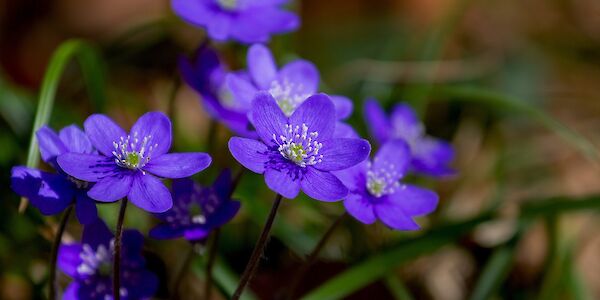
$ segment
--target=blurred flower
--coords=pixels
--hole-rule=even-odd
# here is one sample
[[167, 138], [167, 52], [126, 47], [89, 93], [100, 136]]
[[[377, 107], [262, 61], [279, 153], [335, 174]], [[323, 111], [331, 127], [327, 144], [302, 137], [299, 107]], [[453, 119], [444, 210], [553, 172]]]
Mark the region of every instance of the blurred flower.
[[[207, 45], [203, 45], [198, 50], [193, 60], [183, 57], [179, 58], [179, 69], [185, 82], [197, 91], [201, 96], [205, 110], [215, 119], [223, 123], [231, 130], [237, 134], [247, 137], [256, 137], [252, 127], [249, 122], [247, 116], [248, 106], [242, 106], [233, 100], [232, 95], [225, 83], [226, 68], [219, 58], [217, 53]], [[242, 72], [238, 72], [239, 76], [244, 76]]]
[[[62, 271], [73, 279], [62, 298], [67, 300], [82, 299], [113, 299], [112, 283], [114, 251], [114, 236], [103, 222], [98, 219], [98, 221], [84, 227], [81, 243], [69, 244], [62, 244], [59, 249], [58, 260], [58, 266]], [[158, 278], [152, 273], [145, 269], [145, 261], [142, 255], [143, 238], [142, 234], [135, 230], [127, 230], [123, 231], [120, 271], [121, 286], [120, 291], [121, 299], [148, 299], [156, 292], [158, 285]]]
[[409, 106], [405, 104], [397, 104], [394, 108], [389, 119], [379, 104], [373, 99], [369, 99], [365, 105], [365, 118], [371, 134], [377, 142], [381, 144], [393, 139], [402, 139], [409, 145], [412, 158], [410, 162], [410, 170], [421, 174], [438, 177], [451, 175], [455, 173], [448, 165], [454, 158], [454, 151], [451, 145], [444, 141], [427, 136], [423, 125], [418, 118], [414, 110]]
[[361, 222], [367, 224], [372, 224], [378, 219], [389, 227], [398, 230], [414, 230], [420, 227], [412, 218], [428, 214], [436, 208], [438, 201], [438, 196], [432, 191], [408, 184], [402, 184], [398, 181], [405, 175], [411, 158], [410, 151], [406, 143], [400, 140], [393, 140], [384, 144], [377, 153], [372, 162], [366, 161], [354, 167], [334, 173], [350, 191], [344, 202], [347, 212]]
[[90, 141], [83, 131], [74, 125], [62, 129], [58, 135], [51, 129], [45, 126], [41, 128], [36, 132], [42, 159], [53, 167], [58, 173], [51, 173], [18, 165], [11, 170], [11, 187], [18, 194], [29, 199], [32, 205], [37, 208], [45, 215], [52, 215], [60, 213], [75, 202], [76, 214], [81, 224], [88, 224], [94, 222], [97, 218], [97, 210], [94, 201], [86, 195], [88, 191], [93, 184], [73, 178], [65, 173], [56, 162], [57, 156], [69, 152], [73, 153], [94, 154], [95, 151]]
[[244, 166], [254, 172], [264, 174], [267, 187], [289, 199], [295, 198], [301, 189], [309, 196], [319, 201], [337, 201], [346, 196], [348, 190], [331, 172], [351, 167], [366, 159], [370, 151], [370, 145], [366, 140], [351, 138], [337, 138], [333, 137], [336, 124], [334, 106], [327, 95], [319, 94], [309, 97], [288, 118], [282, 111], [270, 93], [259, 92], [252, 104], [251, 118], [261, 140], [234, 137], [229, 140], [229, 148], [233, 156]]
[[244, 43], [267, 42], [272, 34], [278, 34], [292, 31], [298, 28], [300, 22], [298, 16], [279, 8], [289, 0], [172, 0], [172, 8], [177, 15], [190, 24], [205, 28], [212, 39], [222, 41], [235, 40]]
[[66, 173], [78, 179], [97, 183], [89, 190], [88, 194], [91, 198], [104, 202], [113, 202], [125, 197], [139, 207], [150, 212], [164, 212], [172, 207], [172, 200], [170, 192], [157, 177], [170, 178], [181, 178], [188, 177], [206, 168], [211, 162], [210, 155], [203, 153], [167, 153], [171, 146], [171, 123], [167, 116], [159, 112], [149, 112], [140, 117], [132, 127], [129, 135], [111, 119], [104, 115], [97, 114], [89, 117], [84, 124], [85, 131], [94, 146], [100, 154], [65, 153], [58, 157], [58, 163]]
[[[234, 103], [250, 111], [250, 105], [255, 95], [259, 91], [269, 92], [283, 112], [288, 117], [310, 96], [318, 92], [320, 77], [319, 72], [312, 62], [300, 59], [290, 62], [278, 70], [270, 50], [262, 44], [255, 44], [250, 47], [247, 56], [248, 73], [229, 73], [226, 78], [226, 83], [231, 92]], [[352, 114], [353, 106], [352, 101], [343, 96], [331, 95], [330, 98], [335, 107], [335, 112], [337, 120], [343, 120]], [[358, 135], [351, 135], [354, 131], [349, 125], [336, 126], [336, 136], [350, 136], [355, 137]], [[337, 130], [345, 130], [339, 135]]]
[[173, 208], [166, 212], [157, 215], [164, 223], [157, 226], [150, 231], [150, 236], [159, 239], [170, 239], [182, 237], [192, 242], [202, 240], [208, 237], [211, 231], [223, 225], [231, 220], [237, 213], [240, 207], [240, 202], [231, 200], [232, 184], [230, 170], [226, 170], [221, 173], [212, 186], [208, 187], [202, 187], [195, 183], [189, 178], [174, 180], [172, 187], [174, 202]]

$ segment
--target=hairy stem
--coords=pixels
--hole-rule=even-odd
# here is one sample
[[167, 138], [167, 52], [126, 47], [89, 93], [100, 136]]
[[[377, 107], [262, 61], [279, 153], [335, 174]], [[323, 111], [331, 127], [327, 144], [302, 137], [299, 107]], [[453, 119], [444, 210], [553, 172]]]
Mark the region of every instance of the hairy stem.
[[196, 253], [194, 249], [196, 245], [197, 244], [192, 244], [181, 265], [173, 283], [173, 299], [180, 299], [179, 291], [179, 287], [182, 281], [185, 274], [187, 273], [188, 267], [194, 257]]
[[273, 223], [282, 199], [281, 195], [277, 194], [274, 202], [261, 234], [258, 240], [252, 253], [249, 261], [241, 277], [239, 284], [234, 293], [231, 299], [235, 300], [239, 299], [244, 289], [251, 279], [254, 274], [259, 263], [261, 257], [266, 245]]
[[113, 267], [113, 300], [120, 300], [120, 273], [121, 251], [122, 241], [123, 225], [125, 217], [125, 214], [128, 202], [127, 198], [124, 198], [121, 203], [117, 224], [115, 236], [114, 246]]
[[67, 223], [71, 213], [73, 209], [73, 205], [69, 205], [61, 217], [60, 222], [57, 233], [56, 233], [52, 247], [51, 254], [50, 270], [49, 279], [50, 284], [49, 293], [49, 300], [56, 300], [57, 291], [56, 276], [56, 270], [57, 264], [58, 252]]
[[216, 257], [216, 253], [218, 248], [218, 244], [220, 233], [220, 228], [215, 229], [209, 249], [206, 267], [206, 278], [204, 295], [205, 295], [204, 299], [209, 300], [211, 296], [212, 286], [212, 271]]
[[293, 299], [295, 295], [296, 290], [298, 286], [310, 268], [314, 263], [323, 247], [324, 247], [334, 231], [339, 225], [343, 219], [348, 215], [345, 211], [344, 213], [337, 217], [324, 234], [299, 270], [289, 286], [286, 299]]

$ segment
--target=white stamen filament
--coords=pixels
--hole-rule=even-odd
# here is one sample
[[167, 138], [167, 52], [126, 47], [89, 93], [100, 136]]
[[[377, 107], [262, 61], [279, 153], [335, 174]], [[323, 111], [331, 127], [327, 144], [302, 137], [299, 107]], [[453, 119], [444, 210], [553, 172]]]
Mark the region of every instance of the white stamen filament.
[[293, 162], [301, 167], [305, 167], [308, 165], [314, 165], [323, 161], [323, 155], [318, 153], [323, 145], [316, 140], [318, 137], [318, 132], [309, 132], [309, 127], [305, 124], [294, 126], [286, 123], [285, 128], [285, 136], [280, 134], [279, 138], [273, 133], [273, 140], [278, 144], [278, 150], [283, 157]]
[[285, 115], [289, 117], [296, 109], [301, 104], [311, 95], [309, 94], [300, 94], [295, 91], [299, 90], [303, 90], [303, 85], [290, 82], [285, 78], [283, 82], [277, 81], [273, 81], [269, 90], [269, 92], [273, 97]]
[[133, 136], [121, 137], [119, 141], [114, 141], [113, 144], [115, 150], [112, 153], [115, 157], [116, 164], [124, 168], [133, 169], [139, 169], [146, 165], [150, 161], [152, 152], [159, 144], [149, 145], [148, 144], [152, 137], [149, 135], [142, 138], [141, 144], [136, 131]]
[[401, 175], [396, 169], [396, 166], [393, 164], [385, 164], [382, 168], [373, 170], [373, 166], [370, 162], [367, 173], [367, 181], [366, 183], [367, 189], [372, 196], [379, 197], [391, 194], [395, 192], [400, 186], [398, 179]]

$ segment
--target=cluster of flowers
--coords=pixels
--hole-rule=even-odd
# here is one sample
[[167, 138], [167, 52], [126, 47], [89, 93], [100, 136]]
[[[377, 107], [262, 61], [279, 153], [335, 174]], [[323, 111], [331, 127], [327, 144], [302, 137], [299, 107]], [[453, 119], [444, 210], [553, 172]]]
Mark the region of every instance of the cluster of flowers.
[[[440, 177], [453, 174], [448, 165], [453, 158], [453, 149], [446, 143], [428, 136], [412, 108], [402, 104], [395, 106], [389, 118], [375, 100], [368, 100], [364, 108], [371, 135], [380, 146], [372, 161], [368, 159], [372, 146], [343, 121], [353, 113], [353, 103], [345, 97], [319, 93], [319, 72], [313, 64], [304, 60], [295, 60], [278, 69], [269, 48], [262, 44], [252, 44], [247, 53], [247, 70], [229, 72], [216, 53], [207, 45], [202, 46], [192, 60], [181, 58], [179, 67], [184, 80], [200, 94], [206, 111], [237, 135], [229, 140], [229, 149], [234, 158], [247, 169], [263, 175], [269, 189], [288, 199], [294, 199], [301, 190], [310, 197], [322, 201], [343, 201], [346, 211], [362, 223], [371, 224], [378, 220], [392, 229], [411, 230], [420, 228], [413, 218], [433, 212], [439, 198], [433, 191], [401, 182], [402, 177], [409, 173]], [[231, 199], [234, 187], [229, 171], [223, 171], [211, 187], [201, 187], [188, 178], [210, 166], [211, 158], [207, 153], [169, 153], [172, 137], [171, 121], [161, 112], [149, 112], [139, 118], [128, 133], [105, 115], [92, 115], [84, 123], [84, 131], [73, 125], [56, 132], [46, 126], [38, 130], [37, 135], [42, 159], [56, 170], [52, 173], [20, 166], [12, 169], [12, 189], [26, 198], [45, 215], [58, 214], [74, 204], [77, 218], [85, 227], [80, 244], [62, 244], [59, 253], [59, 268], [74, 279], [64, 294], [64, 299], [111, 299], [114, 236], [98, 216], [95, 203], [117, 201], [125, 198], [137, 206], [157, 216], [163, 222], [149, 232], [150, 237], [160, 239], [183, 238], [194, 242], [206, 239], [211, 231], [233, 219], [241, 204]], [[267, 42], [271, 34], [292, 31], [299, 25], [297, 16], [280, 8], [285, 0], [173, 0], [173, 9], [182, 18], [192, 24], [206, 28], [209, 36], [217, 41], [236, 40], [246, 44]], [[153, 295], [157, 286], [157, 276], [146, 270], [142, 253], [143, 235], [135, 230], [125, 230], [122, 241], [120, 297], [126, 299], [143, 299]], [[170, 191], [162, 179], [172, 179]]]

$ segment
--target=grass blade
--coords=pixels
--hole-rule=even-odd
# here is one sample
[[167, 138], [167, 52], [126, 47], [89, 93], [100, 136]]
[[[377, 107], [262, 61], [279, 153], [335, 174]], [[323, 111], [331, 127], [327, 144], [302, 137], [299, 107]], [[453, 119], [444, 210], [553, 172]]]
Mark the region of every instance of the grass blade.
[[390, 291], [394, 296], [395, 299], [402, 300], [413, 300], [414, 298], [410, 293], [410, 292], [399, 278], [393, 274], [389, 274], [391, 275], [386, 276], [384, 280], [386, 285]]
[[493, 294], [499, 287], [503, 279], [504, 279], [508, 272], [513, 255], [514, 250], [510, 247], [503, 247], [496, 250], [485, 267], [482, 274], [477, 283], [470, 299], [473, 300], [481, 300], [490, 299]]
[[577, 132], [573, 130], [541, 110], [519, 99], [489, 90], [472, 87], [453, 87], [446, 86], [434, 89], [434, 94], [447, 98], [451, 97], [453, 101], [459, 101], [483, 103], [495, 107], [503, 108], [512, 112], [519, 113], [539, 122], [539, 123], [557, 134], [562, 138], [573, 146], [589, 159], [595, 162], [600, 162], [600, 155], [596, 147], [588, 140]]
[[[29, 145], [26, 165], [29, 167], [34, 167], [38, 165], [39, 161], [38, 145], [35, 133], [38, 129], [48, 123], [54, 106], [56, 91], [63, 73], [69, 62], [75, 57], [79, 62], [92, 100], [96, 109], [101, 111], [105, 102], [103, 69], [97, 54], [93, 47], [81, 40], [69, 40], [59, 46], [59, 47], [54, 53], [44, 76], [40, 93]], [[19, 211], [22, 212], [27, 208], [27, 198], [22, 198], [19, 207]]]
[[445, 226], [439, 229], [433, 230], [422, 236], [407, 240], [400, 243], [396, 246], [373, 256], [367, 260], [351, 268], [330, 280], [308, 294], [302, 298], [306, 300], [321, 299], [335, 299], [342, 298], [363, 287], [377, 280], [390, 272], [399, 266], [415, 258], [432, 252], [453, 241], [462, 236], [476, 226], [492, 218], [490, 214], [484, 214], [475, 218], [462, 222]]
[[[481, 223], [491, 220], [495, 216], [490, 212], [484, 212], [479, 216], [462, 222], [441, 226], [428, 232], [421, 236], [403, 241], [394, 247], [381, 252], [343, 272], [309, 293], [302, 299], [335, 299], [344, 297], [381, 278], [388, 274], [396, 268], [418, 257], [435, 251], [445, 245], [455, 241], [469, 232]], [[578, 199], [565, 197], [558, 197], [535, 201], [529, 201], [523, 206], [520, 216], [521, 222], [526, 222], [533, 218], [553, 214], [564, 213], [592, 209], [600, 209], [600, 195], [594, 195]], [[502, 254], [497, 260], [506, 261], [506, 254]]]

